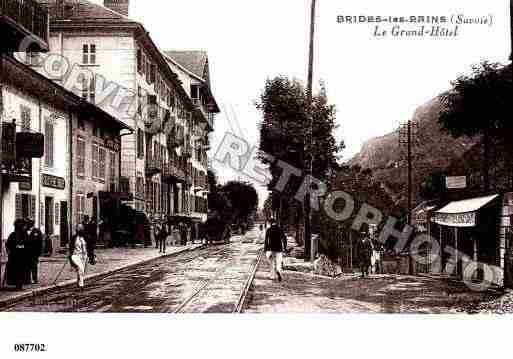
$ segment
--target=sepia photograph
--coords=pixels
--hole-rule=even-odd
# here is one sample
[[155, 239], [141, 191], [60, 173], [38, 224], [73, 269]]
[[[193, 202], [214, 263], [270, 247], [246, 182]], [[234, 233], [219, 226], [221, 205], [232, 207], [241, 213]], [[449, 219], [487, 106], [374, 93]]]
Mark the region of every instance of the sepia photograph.
[[[502, 323], [494, 340], [507, 341], [508, 318], [513, 312], [513, 0], [474, 1], [338, 0], [219, 1], [187, 0], [0, 0], [0, 339], [2, 358], [30, 352], [62, 358], [78, 334], [88, 343], [99, 337], [98, 346], [87, 346], [76, 357], [103, 354], [131, 357], [172, 355], [242, 357], [251, 345], [282, 357], [333, 355], [340, 350], [319, 344], [336, 341], [338, 331], [357, 356], [369, 341], [379, 343], [364, 356], [385, 355], [386, 335], [398, 332], [458, 333], [467, 340], [470, 327], [484, 329]], [[182, 349], [150, 348], [143, 341], [168, 342]], [[301, 350], [297, 331], [312, 343]], [[200, 337], [208, 343], [191, 352]], [[143, 333], [120, 334], [137, 326]], [[223, 349], [220, 340], [237, 344]], [[121, 341], [126, 353], [112, 347]]]

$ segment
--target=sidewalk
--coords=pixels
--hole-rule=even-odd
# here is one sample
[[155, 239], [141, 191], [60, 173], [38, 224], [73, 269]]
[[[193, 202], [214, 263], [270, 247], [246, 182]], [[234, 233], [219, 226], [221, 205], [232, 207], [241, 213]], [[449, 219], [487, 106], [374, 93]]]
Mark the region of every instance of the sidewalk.
[[[94, 266], [88, 264], [86, 271], [86, 280], [107, 275], [119, 270], [156, 259], [162, 257], [169, 256], [190, 250], [193, 250], [203, 246], [203, 244], [190, 244], [186, 246], [170, 247], [169, 245], [165, 254], [160, 254], [158, 250], [154, 247], [142, 248], [119, 248], [97, 249], [95, 253], [97, 257], [97, 262]], [[9, 288], [0, 289], [0, 307], [35, 294], [39, 294], [58, 287], [76, 284], [76, 272], [71, 269], [69, 263], [65, 266], [56, 284], [54, 282], [67, 260], [66, 254], [56, 254], [51, 257], [41, 257], [39, 269], [39, 284], [25, 285], [21, 291], [17, 291]]]

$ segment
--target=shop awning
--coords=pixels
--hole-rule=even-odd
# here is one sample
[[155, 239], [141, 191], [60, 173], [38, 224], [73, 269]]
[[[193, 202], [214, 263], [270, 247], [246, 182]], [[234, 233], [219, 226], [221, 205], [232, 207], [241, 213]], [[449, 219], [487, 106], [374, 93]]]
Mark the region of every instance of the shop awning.
[[499, 197], [497, 193], [496, 195], [487, 196], [452, 202], [435, 212], [433, 222], [442, 225], [454, 227], [472, 227], [476, 226], [476, 215], [479, 209], [484, 207]]

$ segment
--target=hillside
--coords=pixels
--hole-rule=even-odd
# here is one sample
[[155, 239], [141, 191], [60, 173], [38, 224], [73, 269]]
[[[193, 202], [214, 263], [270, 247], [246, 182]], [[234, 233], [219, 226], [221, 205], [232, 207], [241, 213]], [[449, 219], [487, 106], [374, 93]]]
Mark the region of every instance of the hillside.
[[[412, 120], [417, 123], [416, 140], [413, 150], [414, 166], [413, 176], [414, 188], [414, 205], [422, 200], [419, 195], [420, 186], [425, 177], [435, 171], [445, 169], [477, 143], [477, 139], [462, 138], [454, 139], [447, 134], [442, 132], [437, 122], [441, 106], [440, 98], [436, 97], [418, 108], [413, 115]], [[407, 172], [406, 149], [403, 145], [399, 146], [399, 129], [386, 135], [368, 140], [362, 147], [361, 151], [354, 158], [349, 161], [349, 165], [358, 165], [365, 169], [371, 169], [376, 179], [383, 183], [394, 200], [400, 207], [405, 207], [407, 199]]]

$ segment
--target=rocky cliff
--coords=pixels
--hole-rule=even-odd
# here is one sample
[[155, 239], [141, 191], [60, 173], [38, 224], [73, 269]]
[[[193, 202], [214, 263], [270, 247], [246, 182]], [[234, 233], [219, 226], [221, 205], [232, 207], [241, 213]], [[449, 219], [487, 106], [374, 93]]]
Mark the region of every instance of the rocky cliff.
[[[414, 131], [413, 158], [413, 174], [414, 204], [419, 203], [422, 199], [419, 194], [420, 186], [427, 175], [439, 170], [443, 170], [456, 160], [461, 158], [479, 139], [466, 138], [454, 139], [442, 131], [438, 123], [438, 118], [441, 107], [440, 97], [436, 97], [418, 108], [413, 115], [412, 121], [418, 125]], [[407, 153], [405, 145], [399, 145], [399, 129], [386, 135], [368, 140], [362, 147], [361, 151], [354, 158], [349, 161], [349, 165], [358, 165], [365, 169], [372, 169], [375, 178], [383, 183], [388, 192], [399, 206], [406, 207], [407, 197]]]

